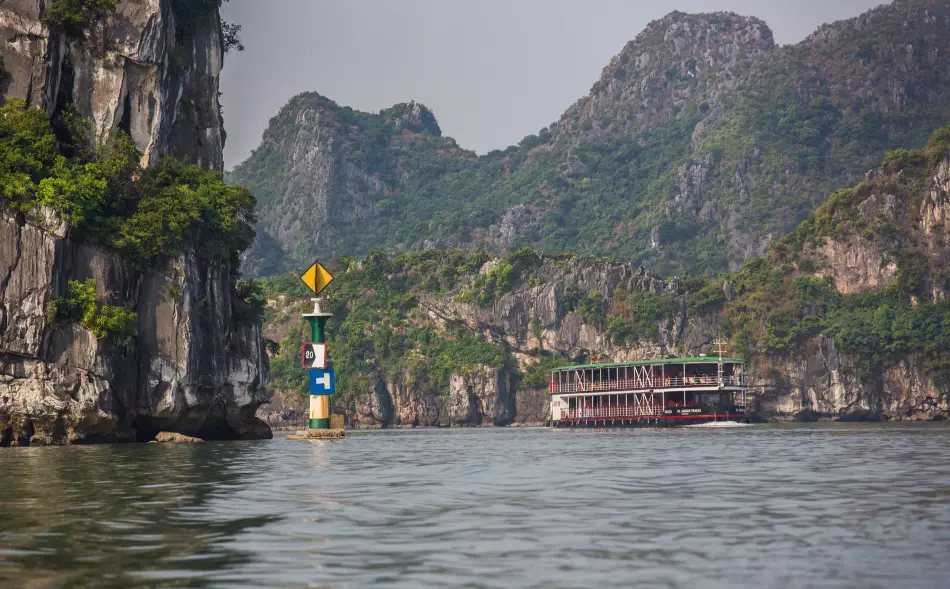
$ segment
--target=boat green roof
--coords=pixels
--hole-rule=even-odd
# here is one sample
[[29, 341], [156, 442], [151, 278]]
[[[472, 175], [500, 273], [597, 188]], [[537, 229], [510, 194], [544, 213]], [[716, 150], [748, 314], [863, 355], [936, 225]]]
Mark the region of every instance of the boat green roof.
[[[559, 367], [553, 369], [553, 371], [579, 370], [586, 369], [606, 368], [632, 366], [667, 364], [698, 363], [713, 363], [718, 362], [718, 356], [702, 356], [698, 357], [686, 357], [627, 362], [576, 365]], [[722, 357], [723, 363], [745, 363], [745, 359]]]

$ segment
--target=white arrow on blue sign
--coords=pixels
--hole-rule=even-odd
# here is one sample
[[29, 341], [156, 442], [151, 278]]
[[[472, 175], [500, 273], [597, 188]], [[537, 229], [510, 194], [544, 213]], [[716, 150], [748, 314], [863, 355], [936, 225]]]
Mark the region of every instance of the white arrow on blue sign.
[[335, 377], [333, 368], [326, 369], [309, 369], [310, 391], [310, 395], [331, 395], [335, 393]]

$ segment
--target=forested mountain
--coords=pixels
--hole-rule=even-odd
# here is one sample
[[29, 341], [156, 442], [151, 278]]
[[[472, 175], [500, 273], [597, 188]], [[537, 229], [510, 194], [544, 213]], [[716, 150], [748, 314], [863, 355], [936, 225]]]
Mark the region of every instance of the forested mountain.
[[[762, 418], [800, 413], [840, 417], [912, 419], [946, 416], [950, 399], [950, 273], [945, 265], [950, 251], [950, 125], [935, 132], [923, 149], [893, 151], [875, 171], [854, 187], [840, 190], [762, 257], [746, 261], [740, 270], [715, 278], [680, 279], [660, 276], [630, 264], [575, 255], [544, 256], [526, 247], [500, 258], [480, 251], [433, 251], [389, 256], [377, 252], [360, 259], [342, 258], [328, 295], [337, 302], [328, 331], [341, 393], [337, 400], [352, 418], [365, 424], [412, 425], [542, 422], [548, 417], [547, 381], [549, 368], [597, 356], [607, 362], [704, 353], [719, 337], [730, 342], [730, 350], [748, 359], [755, 411]], [[308, 294], [293, 274], [263, 280], [270, 302], [265, 334], [283, 340], [279, 355], [272, 359], [274, 387], [290, 398], [306, 393], [306, 378], [297, 367], [302, 330], [297, 316], [309, 306]]]
[[273, 118], [260, 147], [230, 175], [230, 181], [250, 187], [260, 201], [259, 243], [245, 264], [249, 273], [261, 272], [260, 258], [272, 272], [283, 252], [297, 263], [318, 256], [361, 254], [373, 249], [481, 248], [501, 252], [531, 244], [541, 250], [610, 255], [666, 273], [710, 274], [736, 268], [794, 228], [838, 186], [856, 182], [892, 148], [920, 143], [950, 117], [950, 4], [945, 0], [897, 0], [854, 19], [825, 25], [799, 44], [777, 47], [765, 22], [729, 13], [689, 15], [676, 12], [652, 23], [610, 62], [587, 96], [571, 106], [557, 122], [507, 149], [479, 156], [443, 136], [433, 114], [419, 103], [401, 104], [377, 114], [360, 113], [313, 93], [297, 96]]

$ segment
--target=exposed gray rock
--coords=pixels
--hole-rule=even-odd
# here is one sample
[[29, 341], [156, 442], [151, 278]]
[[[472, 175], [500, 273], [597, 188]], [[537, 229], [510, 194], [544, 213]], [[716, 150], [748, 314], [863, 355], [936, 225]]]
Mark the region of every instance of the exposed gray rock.
[[530, 210], [526, 205], [520, 204], [508, 209], [498, 222], [489, 227], [487, 241], [490, 244], [501, 249], [508, 249], [515, 245], [519, 240], [526, 243], [534, 241], [538, 237], [543, 225], [540, 216]]
[[[362, 169], [359, 164], [340, 157], [333, 110], [322, 97], [312, 100], [301, 97], [293, 125], [296, 132], [290, 137], [266, 132], [260, 149], [289, 153], [293, 166], [287, 170], [279, 192], [269, 195], [259, 194], [261, 225], [288, 250], [318, 247], [325, 248], [341, 238], [335, 228], [344, 221], [363, 221], [373, 216], [375, 200], [388, 188], [375, 176]], [[284, 112], [293, 112], [285, 107]]]
[[470, 372], [452, 375], [447, 391], [441, 391], [428, 384], [415, 381], [406, 374], [385, 375], [381, 373], [377, 375], [375, 388], [351, 409], [354, 424], [363, 427], [436, 427], [490, 425], [509, 425], [515, 420], [516, 412], [514, 393], [509, 372], [504, 367], [482, 367]]
[[[420, 295], [419, 302], [431, 321], [444, 330], [462, 326], [506, 347], [523, 369], [537, 362], [539, 353], [556, 352], [569, 359], [586, 359], [593, 351], [601, 361], [628, 361], [712, 352], [714, 340], [731, 336], [717, 314], [689, 314], [686, 293], [668, 316], [657, 321], [655, 337], [616, 342], [601, 323], [591, 323], [571, 308], [568, 292], [600, 292], [604, 299], [604, 311], [624, 302], [627, 293], [646, 292], [669, 296], [680, 288], [676, 279], [665, 280], [626, 264], [572, 258], [546, 259], [531, 275], [543, 278], [539, 284], [517, 286], [485, 307], [450, 293], [437, 295]], [[818, 418], [871, 419], [928, 419], [947, 414], [950, 401], [950, 384], [928, 377], [921, 359], [912, 356], [898, 364], [869, 369], [858, 355], [840, 353], [832, 338], [820, 334], [788, 356], [759, 354], [749, 358], [748, 373], [754, 409], [760, 418], [789, 419], [804, 411]], [[547, 387], [531, 388], [522, 386], [507, 367], [482, 367], [453, 374], [447, 391], [438, 390], [403, 375], [377, 374], [376, 388], [355, 405], [359, 423], [365, 426], [419, 426], [543, 424], [549, 415]], [[728, 283], [723, 286], [726, 299], [736, 297], [734, 287]], [[535, 316], [540, 324], [540, 339], [531, 326]]]
[[[889, 224], [910, 229], [890, 239], [856, 232], [841, 240], [825, 239], [819, 246], [806, 248], [805, 255], [822, 262], [817, 274], [831, 279], [836, 290], [841, 293], [880, 292], [899, 274], [898, 261], [893, 254], [900, 242], [914, 243], [924, 258], [941, 266], [950, 256], [950, 153], [939, 164], [929, 186], [923, 189], [919, 209], [909, 210], [897, 202], [897, 197], [879, 189], [875, 189], [855, 207], [863, 219], [886, 219]], [[933, 301], [947, 300], [947, 283], [938, 281], [930, 285], [930, 294]]]
[[113, 18], [89, 32], [86, 39], [71, 39], [51, 31], [40, 22], [43, 0], [10, 0], [0, 3], [0, 54], [10, 75], [3, 93], [6, 98], [20, 98], [53, 114], [70, 102], [88, 120], [92, 138], [103, 139], [115, 126], [127, 130], [143, 153], [146, 165], [170, 154], [189, 158], [206, 168], [222, 170], [224, 134], [218, 98], [218, 81], [223, 62], [223, 46], [218, 10], [213, 9], [189, 22], [174, 12], [172, 0], [122, 0]]
[[677, 189], [672, 198], [667, 204], [667, 215], [672, 217], [685, 214], [703, 221], [713, 220], [716, 206], [711, 202], [703, 202], [703, 198], [707, 193], [707, 185], [710, 171], [714, 163], [711, 154], [705, 154], [696, 162], [685, 163], [679, 168]]
[[[209, 265], [190, 254], [169, 262], [160, 269], [140, 275], [115, 256], [54, 235], [5, 213], [0, 220], [0, 444], [48, 444], [148, 440], [161, 430], [210, 439], [271, 437], [270, 429], [254, 416], [258, 407], [269, 399], [265, 389], [267, 366], [260, 326], [256, 318], [241, 320], [244, 302], [236, 300], [230, 269], [225, 265]], [[122, 345], [109, 337], [99, 340], [79, 324], [51, 325], [45, 314], [51, 299], [65, 296], [69, 280], [95, 279], [99, 297], [109, 296], [131, 303], [138, 313], [137, 335], [129, 345]]]
[[[51, 211], [40, 208], [26, 215], [0, 210], [0, 445], [48, 444], [148, 440], [163, 430], [207, 439], [268, 438], [271, 430], [254, 416], [258, 407], [269, 399], [265, 387], [268, 369], [259, 320], [250, 316], [235, 294], [233, 270], [226, 265], [212, 265], [187, 254], [142, 274], [115, 255], [82, 245], [67, 237], [67, 226]], [[130, 133], [148, 165], [167, 155], [188, 158], [205, 168], [221, 170], [224, 135], [217, 94], [223, 51], [219, 12], [214, 8], [187, 21], [174, 12], [172, 0], [122, 0], [107, 22], [94, 24], [80, 40], [50, 30], [41, 23], [43, 0], [7, 0], [0, 3], [0, 54], [9, 73], [0, 91], [7, 98], [18, 98], [55, 116], [70, 103], [85, 117], [94, 140], [104, 139], [116, 127]], [[131, 305], [138, 314], [137, 335], [125, 346], [110, 336], [100, 340], [79, 324], [51, 325], [46, 315], [51, 300], [66, 295], [69, 280], [95, 279], [99, 296]]]
[[181, 434], [169, 432], [161, 432], [155, 437], [154, 443], [200, 443], [204, 441], [199, 438], [192, 437]]

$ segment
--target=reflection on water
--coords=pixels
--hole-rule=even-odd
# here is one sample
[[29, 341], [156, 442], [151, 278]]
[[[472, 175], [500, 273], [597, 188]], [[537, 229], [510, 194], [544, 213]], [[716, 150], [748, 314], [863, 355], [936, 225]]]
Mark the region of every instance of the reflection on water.
[[246, 486], [263, 482], [265, 477], [253, 470], [254, 448], [252, 444], [159, 445], [64, 448], [32, 448], [0, 453], [0, 579], [19, 581], [12, 586], [55, 587], [86, 587], [148, 585], [155, 579], [189, 578], [188, 586], [208, 586], [207, 573], [248, 564], [254, 555], [226, 546], [231, 538], [277, 520], [262, 513], [243, 513], [220, 509], [231, 494]]
[[450, 587], [733, 587], [950, 587], [950, 428], [939, 425], [819, 425], [601, 433], [540, 430], [485, 430], [354, 432], [343, 442], [267, 442], [6, 449], [0, 452], [0, 586], [5, 587]]

